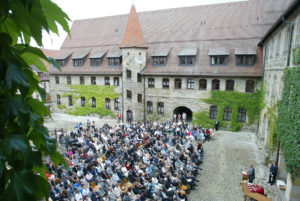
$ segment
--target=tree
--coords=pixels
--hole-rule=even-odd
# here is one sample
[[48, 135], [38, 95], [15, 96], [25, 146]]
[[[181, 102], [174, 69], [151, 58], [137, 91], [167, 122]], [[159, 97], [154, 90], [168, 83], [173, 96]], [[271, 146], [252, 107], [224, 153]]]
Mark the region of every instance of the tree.
[[[69, 18], [57, 5], [49, 0], [1, 0], [0, 5], [0, 109], [1, 113], [0, 118], [0, 200], [12, 200], [16, 201], [31, 200], [29, 201], [39, 200], [44, 197], [48, 197], [49, 191], [49, 185], [45, 176], [46, 167], [42, 159], [44, 157], [49, 156], [56, 165], [61, 162], [66, 165], [64, 158], [56, 151], [56, 144], [55, 140], [49, 136], [47, 128], [43, 126], [45, 114], [50, 116], [48, 109], [44, 106], [45, 100], [45, 90], [39, 86], [39, 79], [29, 66], [34, 65], [40, 70], [47, 71], [42, 60], [53, 63], [57, 68], [56, 62], [46, 57], [39, 48], [36, 48], [29, 45], [31, 40], [35, 40], [38, 45], [42, 47], [42, 31], [51, 32], [58, 34], [58, 30], [57, 25], [61, 25], [66, 32], [70, 33], [68, 24]], [[39, 93], [42, 98], [42, 102], [32, 97], [33, 91]]]

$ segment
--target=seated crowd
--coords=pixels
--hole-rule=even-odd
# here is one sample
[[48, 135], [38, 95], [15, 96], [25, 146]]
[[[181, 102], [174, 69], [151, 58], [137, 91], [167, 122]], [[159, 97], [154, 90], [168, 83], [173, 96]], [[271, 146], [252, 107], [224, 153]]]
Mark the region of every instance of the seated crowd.
[[64, 155], [69, 166], [69, 170], [65, 169], [62, 164], [56, 165], [49, 161], [45, 161], [49, 172], [46, 173], [50, 186], [50, 196], [49, 200], [96, 201], [142, 201], [146, 200], [173, 201], [187, 200], [186, 194], [195, 188], [197, 180], [196, 177], [200, 169], [199, 165], [202, 163], [203, 151], [202, 143], [205, 139], [209, 140], [210, 136], [210, 132], [200, 127], [192, 127], [188, 124], [172, 122], [162, 124], [148, 123], [132, 123], [127, 127], [123, 125], [112, 127], [106, 124], [102, 128], [98, 129], [93, 125], [88, 124], [85, 130], [81, 125], [73, 131], [67, 139], [68, 151]]

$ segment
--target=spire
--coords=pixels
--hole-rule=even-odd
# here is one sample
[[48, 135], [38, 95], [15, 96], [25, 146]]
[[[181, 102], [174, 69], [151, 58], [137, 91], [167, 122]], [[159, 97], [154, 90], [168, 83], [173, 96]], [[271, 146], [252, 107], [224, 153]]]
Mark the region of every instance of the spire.
[[132, 5], [130, 13], [126, 30], [125, 35], [121, 44], [121, 47], [119, 48], [134, 47], [138, 47], [147, 48], [147, 45], [144, 39], [141, 29], [136, 12], [135, 6], [133, 5]]

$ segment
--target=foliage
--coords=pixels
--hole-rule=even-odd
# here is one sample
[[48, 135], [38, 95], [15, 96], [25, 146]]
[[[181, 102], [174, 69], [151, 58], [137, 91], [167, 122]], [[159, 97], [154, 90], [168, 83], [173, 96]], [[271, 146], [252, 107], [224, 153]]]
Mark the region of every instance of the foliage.
[[260, 110], [259, 121], [261, 120], [262, 112], [266, 106], [265, 96], [266, 94], [266, 90], [267, 86], [265, 81], [262, 87], [260, 99]]
[[211, 119], [209, 119], [208, 115], [209, 117], [208, 111], [202, 111], [198, 113], [194, 113], [194, 117], [192, 121], [193, 124], [198, 124], [196, 125], [201, 126], [205, 128], [213, 128], [215, 123], [215, 121]]
[[270, 148], [269, 146], [270, 151], [274, 151], [277, 146], [278, 142], [278, 104], [272, 104], [271, 107], [268, 107], [267, 113], [266, 113], [268, 117], [268, 122], [270, 126], [270, 138], [269, 136]]
[[248, 119], [248, 124], [250, 125], [252, 124], [259, 113], [259, 107], [261, 91], [257, 91], [253, 93], [244, 93], [233, 91], [235, 92], [219, 91], [211, 91], [211, 98], [204, 99], [203, 101], [209, 104], [210, 104], [218, 106], [218, 113], [217, 118], [220, 124], [220, 126], [226, 126], [227, 124], [228, 123], [223, 120], [224, 110], [226, 107], [230, 107], [232, 109], [230, 125], [232, 131], [239, 131], [243, 125], [241, 122], [238, 122], [238, 109], [241, 108], [245, 108], [247, 113]]
[[61, 109], [66, 109], [68, 108], [64, 105], [58, 105], [58, 108]]
[[[49, 136], [47, 128], [43, 126], [45, 114], [50, 116], [48, 109], [44, 106], [46, 92], [39, 85], [39, 80], [36, 74], [32, 70], [30, 66], [35, 65], [40, 71], [45, 71], [46, 69], [41, 59], [50, 62], [57, 66], [56, 63], [46, 57], [40, 49], [29, 46], [30, 40], [34, 40], [38, 45], [42, 46], [42, 30], [57, 33], [57, 22], [69, 33], [68, 23], [69, 19], [67, 15], [55, 4], [48, 0], [15, 0], [13, 1], [0, 1], [0, 89], [0, 112], [1, 110], [0, 122], [0, 200], [12, 201], [35, 200], [41, 200], [42, 197], [47, 197], [49, 193], [49, 186], [45, 174], [46, 167], [42, 160], [42, 156], [49, 155], [55, 164], [62, 162], [66, 165], [64, 159], [56, 150], [56, 145], [55, 140]], [[32, 98], [34, 92], [39, 93], [43, 101]]]
[[296, 66], [298, 67], [286, 68], [284, 76], [284, 87], [283, 91], [282, 98], [279, 103], [278, 108], [278, 132], [283, 150], [287, 169], [293, 176], [296, 174], [300, 175], [300, 135], [299, 137], [300, 129], [300, 78], [300, 66]]
[[297, 66], [295, 65], [300, 65], [300, 48], [295, 48], [292, 50], [293, 64], [294, 65]]
[[[84, 116], [88, 114], [97, 114], [101, 116], [107, 116], [109, 115], [113, 117], [117, 117], [116, 116], [111, 110], [105, 108], [105, 99], [108, 98], [111, 100], [111, 106], [113, 103], [114, 99], [119, 97], [117, 93], [114, 91], [114, 87], [112, 86], [107, 86], [87, 85], [68, 85], [68, 86], [72, 91], [73, 89], [72, 93], [66, 93], [62, 95], [65, 97], [71, 95], [72, 95], [74, 106], [67, 109], [67, 113], [71, 115], [80, 116]], [[86, 102], [85, 107], [81, 107], [81, 105], [79, 101], [78, 101], [81, 97], [85, 97]], [[91, 100], [93, 97], [96, 98], [96, 107], [94, 108], [93, 109]]]

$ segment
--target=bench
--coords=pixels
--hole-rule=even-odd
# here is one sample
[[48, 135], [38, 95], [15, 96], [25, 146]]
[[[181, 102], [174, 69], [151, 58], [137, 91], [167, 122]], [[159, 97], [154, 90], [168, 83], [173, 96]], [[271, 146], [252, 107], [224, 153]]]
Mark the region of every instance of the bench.
[[271, 199], [263, 195], [258, 193], [254, 193], [250, 191], [248, 187], [248, 183], [242, 183], [243, 190], [244, 194], [244, 201], [248, 200], [247, 199], [247, 197], [248, 197], [252, 198], [258, 201], [272, 201]]

